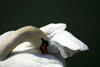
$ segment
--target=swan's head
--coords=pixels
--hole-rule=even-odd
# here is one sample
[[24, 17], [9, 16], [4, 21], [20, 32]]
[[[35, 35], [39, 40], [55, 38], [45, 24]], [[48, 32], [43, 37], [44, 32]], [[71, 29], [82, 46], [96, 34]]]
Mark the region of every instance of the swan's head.
[[15, 47], [22, 43], [27, 41], [28, 42], [29, 42], [35, 46], [36, 47], [40, 49], [43, 53], [48, 54], [47, 48], [46, 48], [48, 45], [47, 39], [47, 35], [39, 29], [35, 27], [31, 26], [28, 26], [21, 28], [16, 31], [12, 34], [1, 44], [0, 45], [0, 60], [2, 60], [6, 58], [11, 52]]

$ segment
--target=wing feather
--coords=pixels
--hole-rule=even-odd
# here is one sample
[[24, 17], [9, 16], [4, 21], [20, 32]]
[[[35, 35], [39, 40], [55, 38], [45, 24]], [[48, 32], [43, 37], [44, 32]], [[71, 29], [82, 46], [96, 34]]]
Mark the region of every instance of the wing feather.
[[59, 50], [61, 55], [65, 58], [68, 58], [66, 57], [71, 56], [77, 52], [80, 51], [88, 50], [88, 49], [87, 45], [83, 43], [83, 42], [78, 39], [73, 35], [69, 32], [65, 30], [66, 26], [67, 25], [63, 23], [60, 23], [56, 24], [50, 24], [41, 28], [40, 29], [47, 34], [48, 38], [49, 44], [57, 48], [59, 49], [57, 50]]
[[[81, 41], [74, 36], [70, 33], [67, 31], [57, 31], [52, 34], [52, 38], [49, 39], [51, 43], [51, 45], [53, 45], [60, 50], [61, 55], [65, 58], [67, 58], [67, 56], [71, 56], [77, 52], [77, 51], [81, 51], [88, 50], [88, 47]], [[59, 43], [59, 47], [58, 45]], [[53, 36], [53, 34], [54, 34], [54, 35]], [[65, 55], [65, 53], [66, 53], [66, 54]]]
[[62, 23], [57, 23], [59, 24], [50, 23], [52, 24], [49, 24], [40, 28], [40, 29], [48, 35], [52, 34], [54, 31], [60, 30], [64, 30], [66, 28], [66, 24]]

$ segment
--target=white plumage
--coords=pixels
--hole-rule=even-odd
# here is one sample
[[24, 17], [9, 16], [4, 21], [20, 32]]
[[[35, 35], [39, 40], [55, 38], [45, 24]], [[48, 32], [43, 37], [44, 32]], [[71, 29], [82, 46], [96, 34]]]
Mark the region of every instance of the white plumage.
[[81, 51], [88, 50], [88, 48], [85, 44], [70, 33], [69, 32], [65, 30], [66, 26], [66, 24], [62, 23], [58, 23], [60, 24], [50, 24], [41, 28], [40, 29], [46, 33], [48, 37], [49, 44], [59, 49], [61, 54], [64, 58], [68, 58], [66, 57], [71, 56], [77, 52], [77, 51]]
[[[47, 35], [49, 44], [47, 48], [47, 50], [48, 50], [50, 54], [42, 54], [41, 51], [34, 46], [31, 46], [32, 44], [28, 42], [25, 42], [21, 44], [14, 49], [12, 53], [6, 60], [2, 61], [0, 61], [0, 66], [3, 67], [40, 67], [38, 66], [45, 67], [64, 67], [65, 65], [65, 63], [64, 58], [68, 58], [66, 57], [71, 56], [77, 52], [80, 51], [88, 50], [88, 47], [81, 41], [72, 35], [72, 34], [65, 30], [66, 26], [67, 25], [63, 23], [53, 24], [53, 23], [46, 26], [39, 28]], [[2, 44], [9, 36], [15, 32], [16, 31], [12, 31], [8, 32], [0, 36], [0, 44]]]

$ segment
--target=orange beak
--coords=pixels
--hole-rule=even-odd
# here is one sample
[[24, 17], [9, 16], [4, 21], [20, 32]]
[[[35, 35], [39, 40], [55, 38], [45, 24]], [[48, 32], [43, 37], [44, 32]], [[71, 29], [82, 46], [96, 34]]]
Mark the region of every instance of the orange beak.
[[47, 49], [48, 43], [47, 41], [42, 38], [41, 37], [42, 43], [42, 45], [40, 47], [41, 51], [45, 54], [49, 54]]

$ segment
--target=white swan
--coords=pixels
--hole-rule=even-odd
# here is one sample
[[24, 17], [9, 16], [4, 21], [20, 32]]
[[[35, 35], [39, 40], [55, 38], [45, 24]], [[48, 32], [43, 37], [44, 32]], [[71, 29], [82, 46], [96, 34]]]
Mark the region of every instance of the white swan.
[[5, 33], [0, 36], [0, 67], [41, 67], [39, 66], [44, 67], [64, 67], [66, 66], [65, 59], [63, 59], [71, 56], [77, 52], [80, 51], [88, 50], [88, 48], [85, 44], [75, 37], [70, 33], [69, 32], [65, 30], [66, 26], [67, 25], [63, 23], [59, 23], [57, 24], [50, 24], [46, 26], [42, 27], [39, 29], [35, 27], [31, 26], [27, 26], [19, 29], [16, 31], [10, 31]]

